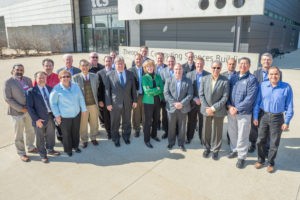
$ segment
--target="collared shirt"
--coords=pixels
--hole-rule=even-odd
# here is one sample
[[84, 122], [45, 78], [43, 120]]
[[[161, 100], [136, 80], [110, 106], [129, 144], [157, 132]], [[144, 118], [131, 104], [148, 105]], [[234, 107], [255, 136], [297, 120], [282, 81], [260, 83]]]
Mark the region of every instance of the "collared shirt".
[[174, 70], [171, 70], [169, 67], [168, 69], [171, 79], [174, 75]]
[[86, 75], [85, 76], [82, 72], [81, 74], [85, 81], [88, 81], [89, 79], [89, 73]]
[[264, 81], [268, 81], [269, 80], [268, 75], [268, 71], [264, 70], [262, 70], [263, 80]]
[[212, 79], [211, 83], [212, 91], [213, 91], [216, 83], [218, 79], [219, 78], [215, 79], [214, 79], [213, 75], [212, 77], [211, 81]]
[[136, 65], [136, 67], [138, 74], [138, 80], [139, 86], [138, 90], [139, 94], [142, 94], [143, 93], [142, 86], [142, 67], [137, 67]]
[[160, 74], [160, 71], [164, 68], [163, 64], [162, 66], [158, 66], [158, 64], [156, 68], [156, 73], [159, 74]]
[[[51, 75], [47, 75], [47, 79], [46, 84], [47, 85], [53, 88], [53, 87], [59, 83], [60, 81], [58, 75], [59, 74], [53, 73], [49, 74]], [[36, 80], [33, 81], [33, 86], [36, 86], [37, 84]]]
[[176, 80], [176, 96], [177, 94], [176, 98], [179, 98], [180, 94], [181, 82], [181, 80]]
[[19, 83], [23, 89], [24, 93], [26, 93], [26, 91], [31, 87], [29, 86], [28, 86], [26, 82], [21, 78], [21, 79], [17, 77], [14, 78], [19, 82]]
[[59, 84], [54, 87], [50, 95], [50, 103], [51, 109], [55, 117], [60, 116], [64, 118], [72, 118], [76, 117], [79, 113], [81, 110], [81, 112], [85, 112], [87, 110], [86, 107], [83, 95], [78, 85], [77, 84], [72, 82], [69, 88], [64, 87], [62, 83]]
[[196, 74], [197, 86], [198, 91], [200, 89], [201, 79], [202, 81], [203, 72], [199, 73]]
[[269, 80], [265, 82], [263, 82], [260, 86], [255, 105], [253, 112], [253, 116], [256, 121], [258, 118], [259, 113], [260, 109], [266, 112], [272, 113], [274, 114], [281, 113], [285, 112], [285, 124], [289, 124], [289, 123], [292, 118], [294, 113], [293, 108], [293, 93], [292, 89], [289, 84], [279, 81], [277, 86], [273, 87], [272, 86]]
[[126, 78], [125, 71], [121, 72], [118, 72], [119, 80], [122, 85], [121, 77], [122, 75], [124, 82], [124, 86], [126, 83]]
[[73, 66], [70, 68], [65, 67], [65, 71], [66, 70], [71, 73], [72, 77], [74, 75], [73, 72]]
[[[42, 87], [38, 85], [38, 87], [40, 91], [40, 93], [41, 93], [45, 104], [47, 108], [48, 112], [51, 112], [51, 108], [48, 106], [50, 102], [46, 102], [48, 101], [46, 100], [44, 95], [47, 95], [49, 101], [49, 92], [46, 86], [44, 87]], [[46, 94], [44, 94], [43, 88], [45, 88]]]

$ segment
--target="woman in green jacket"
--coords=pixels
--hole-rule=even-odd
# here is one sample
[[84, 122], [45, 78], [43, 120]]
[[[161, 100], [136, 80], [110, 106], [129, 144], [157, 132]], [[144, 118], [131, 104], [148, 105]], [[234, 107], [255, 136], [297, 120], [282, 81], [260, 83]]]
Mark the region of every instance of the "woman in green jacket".
[[152, 144], [150, 142], [150, 137], [158, 142], [160, 141], [158, 137], [157, 136], [157, 128], [159, 120], [160, 113], [160, 101], [163, 100], [163, 88], [164, 86], [161, 77], [157, 74], [155, 74], [155, 66], [154, 61], [150, 60], [148, 60], [143, 63], [143, 69], [145, 73], [145, 74], [142, 78], [142, 85], [144, 93], [144, 95], [142, 101], [144, 105], [145, 122], [143, 127], [144, 137], [144, 141], [147, 147], [152, 148], [153, 148]]

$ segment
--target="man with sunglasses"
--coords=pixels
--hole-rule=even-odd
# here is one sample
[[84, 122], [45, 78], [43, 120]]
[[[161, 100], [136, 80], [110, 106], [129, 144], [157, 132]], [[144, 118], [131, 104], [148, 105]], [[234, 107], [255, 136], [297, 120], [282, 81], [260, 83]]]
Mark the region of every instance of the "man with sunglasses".
[[99, 57], [98, 53], [94, 52], [91, 52], [89, 55], [89, 61], [90, 67], [89, 72], [92, 73], [96, 73], [105, 67], [97, 61], [99, 61]]
[[26, 155], [24, 139], [23, 133], [25, 128], [26, 138], [26, 145], [29, 153], [38, 153], [38, 151], [33, 144], [35, 139], [34, 129], [33, 128], [32, 123], [26, 104], [26, 94], [28, 89], [32, 87], [32, 82], [30, 78], [23, 76], [24, 72], [24, 66], [21, 64], [15, 64], [11, 72], [12, 76], [4, 82], [4, 98], [8, 105], [8, 115], [11, 115], [14, 127], [15, 141], [15, 145], [17, 149], [17, 152], [20, 157], [22, 161], [27, 162], [31, 161], [27, 155]]
[[256, 99], [258, 84], [256, 77], [250, 73], [249, 69], [251, 64], [250, 59], [246, 57], [239, 58], [239, 72], [232, 76], [230, 80], [230, 94], [229, 99], [227, 104], [228, 110], [228, 132], [230, 137], [230, 141], [231, 152], [228, 156], [228, 158], [233, 158], [238, 157], [238, 160], [235, 167], [242, 169], [244, 166], [248, 151], [249, 138], [251, 123], [251, 119], [253, 107]]

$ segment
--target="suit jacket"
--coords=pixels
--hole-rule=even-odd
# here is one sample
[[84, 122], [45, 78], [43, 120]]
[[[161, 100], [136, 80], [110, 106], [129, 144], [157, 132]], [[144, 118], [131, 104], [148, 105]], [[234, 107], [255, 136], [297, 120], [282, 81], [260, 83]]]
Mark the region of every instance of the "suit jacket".
[[[81, 70], [80, 69], [73, 66], [72, 65], [73, 71], [73, 72], [72, 76], [81, 72]], [[59, 74], [59, 72], [67, 68], [65, 67], [61, 67], [63, 68], [58, 69], [56, 73]]]
[[106, 67], [102, 65], [103, 64], [97, 63], [97, 67], [90, 67], [89, 72], [92, 73], [96, 73]]
[[191, 69], [189, 66], [187, 61], [186, 63], [182, 64], [183, 72], [183, 74], [186, 74], [191, 71], [195, 70], [195, 63], [194, 61], [191, 67]]
[[[137, 93], [137, 95], [139, 95], [138, 91], [140, 88], [139, 89], [139, 84], [138, 69], [137, 71], [136, 66], [134, 66], [128, 69], [128, 70], [132, 72], [134, 76], [136, 85]], [[145, 74], [142, 66], [142, 76]]]
[[168, 79], [172, 79], [171, 78], [169, 70], [169, 67], [165, 67], [167, 68], [164, 68], [161, 70], [159, 76], [160, 74], [162, 81], [163, 79], [163, 83], [165, 83]]
[[107, 87], [105, 87], [105, 99], [106, 105], [112, 105], [113, 107], [117, 107], [121, 109], [125, 106], [132, 107], [132, 103], [137, 101], [136, 85], [133, 73], [127, 70], [124, 70], [126, 74], [126, 82], [124, 88], [121, 84], [119, 80], [119, 76], [117, 71], [115, 70], [111, 70], [107, 75]]
[[[229, 79], [229, 75], [228, 71], [222, 73], [220, 74], [227, 77], [227, 79]], [[236, 74], [236, 72], [235, 70], [231, 76], [234, 74]]]
[[[259, 84], [263, 82], [263, 72], [262, 67], [260, 67], [256, 70], [255, 70], [253, 74], [256, 78]], [[282, 73], [280, 70], [280, 81], [282, 81]]]
[[218, 117], [222, 117], [227, 115], [226, 104], [227, 101], [229, 96], [229, 84], [228, 80], [225, 76], [219, 75], [219, 77], [216, 82], [213, 91], [212, 90], [212, 77], [213, 76], [210, 75], [203, 77], [201, 81], [199, 95], [201, 102], [201, 113], [206, 116], [206, 107], [210, 107], [212, 106], [214, 107], [216, 111], [215, 110], [214, 116]]
[[[8, 104], [9, 105], [7, 113], [9, 115], [16, 116], [21, 115], [25, 114], [24, 113], [20, 111], [25, 107], [26, 107], [26, 93], [23, 89], [19, 82], [15, 77], [11, 77], [5, 81], [4, 86], [3, 95], [5, 100]], [[23, 80], [29, 87], [30, 89], [32, 86], [32, 82], [30, 78], [23, 76]]]
[[183, 76], [181, 82], [179, 97], [177, 98], [176, 86], [177, 88], [175, 76], [171, 79], [168, 79], [164, 87], [164, 93], [165, 101], [167, 102], [166, 106], [166, 110], [170, 113], [175, 113], [176, 109], [174, 105], [175, 102], [179, 102], [183, 104], [183, 108], [180, 110], [182, 113], [186, 113], [190, 111], [191, 110], [190, 101], [192, 99], [193, 95], [193, 88], [191, 80]]
[[[27, 105], [29, 114], [32, 120], [32, 124], [35, 128], [36, 126], [36, 122], [38, 119], [42, 119], [44, 120], [43, 124], [44, 126], [47, 125], [49, 118], [47, 107], [43, 98], [43, 96], [38, 87], [39, 86], [35, 86], [27, 91], [27, 96], [26, 94], [27, 100]], [[46, 87], [50, 97], [50, 91], [51, 93], [52, 89], [51, 87], [46, 85]]]
[[[99, 80], [97, 75], [93, 73], [89, 73], [89, 78], [91, 85], [93, 95], [96, 105], [97, 103], [97, 106], [99, 101], [103, 101], [104, 93], [104, 91], [100, 91], [103, 93], [102, 96], [99, 97], [102, 99], [98, 99], [98, 92], [99, 84]], [[78, 73], [80, 74], [77, 74], [72, 77], [73, 81], [77, 83], [81, 90], [84, 96], [85, 93], [84, 88], [84, 75], [82, 73]]]
[[[107, 86], [107, 76], [109, 72], [110, 74], [110, 71], [106, 71], [106, 69], [104, 68], [97, 72], [98, 77], [99, 81], [98, 94], [98, 98], [100, 102], [102, 100], [105, 104], [105, 89]], [[115, 69], [111, 69], [111, 71], [113, 70]]]
[[[193, 98], [199, 98], [199, 91], [200, 87], [198, 90], [197, 85], [197, 74], [196, 70], [194, 70], [192, 71], [187, 73], [186, 77], [190, 79], [192, 81], [193, 89]], [[205, 76], [210, 74], [211, 73], [205, 70], [203, 70], [202, 73], [202, 79]]]
[[[156, 63], [155, 73], [160, 75], [157, 70], [158, 65]], [[162, 70], [168, 67], [166, 64], [163, 64], [162, 68], [163, 66]]]

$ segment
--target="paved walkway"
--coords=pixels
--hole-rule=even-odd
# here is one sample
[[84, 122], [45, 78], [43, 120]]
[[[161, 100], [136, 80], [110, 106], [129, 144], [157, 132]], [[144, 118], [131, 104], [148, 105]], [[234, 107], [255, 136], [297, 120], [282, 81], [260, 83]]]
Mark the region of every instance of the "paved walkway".
[[[17, 155], [13, 142], [13, 132], [11, 120], [6, 114], [6, 105], [3, 100], [2, 93], [0, 99], [0, 160], [0, 199], [18, 200], [22, 199], [27, 200], [54, 199], [59, 200], [70, 199], [74, 200], [79, 199], [122, 199], [164, 200], [168, 199], [179, 200], [185, 199], [210, 200], [251, 200], [255, 199], [274, 200], [300, 200], [300, 131], [299, 101], [300, 95], [300, 71], [289, 68], [299, 68], [300, 64], [297, 64], [300, 52], [296, 55], [289, 53], [279, 60], [275, 59], [275, 63], [282, 63], [284, 80], [289, 82], [294, 89], [295, 109], [295, 115], [290, 127], [290, 131], [283, 133], [276, 164], [277, 170], [274, 174], [268, 174], [265, 168], [257, 170], [253, 167], [256, 157], [256, 153], [249, 154], [245, 169], [240, 170], [235, 167], [236, 160], [231, 160], [226, 158], [229, 148], [224, 137], [220, 161], [202, 158], [203, 147], [199, 144], [199, 140], [196, 136], [191, 144], [186, 146], [188, 152], [184, 153], [177, 148], [167, 151], [167, 141], [156, 142], [152, 141], [154, 149], [149, 149], [144, 146], [142, 136], [138, 138], [131, 138], [132, 143], [127, 145], [121, 140], [121, 148], [115, 148], [112, 142], [106, 139], [104, 130], [100, 130], [100, 144], [96, 147], [89, 144], [88, 148], [70, 158], [64, 155], [57, 157], [50, 157], [50, 164], [41, 163], [38, 155], [30, 155], [32, 161], [28, 163], [22, 163]], [[40, 68], [43, 57], [34, 57], [9, 60], [0, 60], [0, 79], [3, 83], [5, 77], [9, 76], [13, 63], [23, 63], [25, 67], [25, 74], [32, 77], [32, 74]], [[75, 54], [73, 63], [77, 64], [81, 58], [87, 58], [87, 54]], [[56, 68], [62, 65], [61, 55], [54, 55], [54, 59]], [[61, 143], [57, 143], [57, 150], [62, 151]]]

